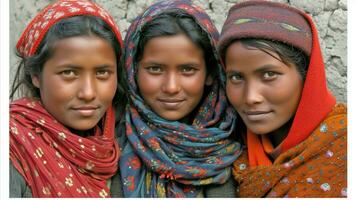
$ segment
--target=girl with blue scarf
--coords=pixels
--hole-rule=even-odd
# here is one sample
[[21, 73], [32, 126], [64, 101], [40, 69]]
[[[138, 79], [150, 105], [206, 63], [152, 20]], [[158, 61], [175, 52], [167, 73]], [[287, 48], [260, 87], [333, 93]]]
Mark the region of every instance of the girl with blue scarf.
[[124, 114], [125, 121], [122, 128], [119, 132], [122, 154], [120, 158], [120, 172], [123, 189], [124, 197], [234, 197], [235, 189], [231, 178], [231, 166], [241, 152], [241, 145], [232, 139], [235, 121], [234, 111], [228, 104], [225, 96], [223, 70], [216, 48], [218, 33], [207, 14], [200, 8], [192, 5], [191, 1], [181, 0], [161, 2], [154, 4], [145, 10], [130, 26], [125, 39], [124, 57], [129, 101]]

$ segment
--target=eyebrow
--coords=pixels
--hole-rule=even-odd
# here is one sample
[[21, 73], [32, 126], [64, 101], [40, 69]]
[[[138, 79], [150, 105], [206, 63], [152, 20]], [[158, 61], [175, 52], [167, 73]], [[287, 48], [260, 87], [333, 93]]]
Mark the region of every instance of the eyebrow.
[[263, 72], [269, 70], [271, 70], [279, 68], [278, 66], [270, 64], [268, 64], [266, 65], [261, 66], [257, 69], [253, 71], [256, 72]]
[[[60, 64], [62, 65], [58, 65], [57, 68], [62, 68], [75, 69], [79, 70], [83, 68], [83, 67], [79, 65], [69, 64]], [[109, 64], [103, 64], [95, 66], [93, 67], [96, 69], [104, 69], [114, 67], [116, 66], [111, 64], [107, 63]]]
[[199, 67], [199, 64], [195, 63], [183, 63], [185, 64], [180, 64], [179, 67]]
[[[265, 65], [261, 66], [258, 69], [254, 70], [254, 73], [258, 73], [263, 72], [269, 70], [271, 70], [279, 68], [278, 66], [270, 64]], [[227, 69], [226, 74], [231, 74], [242, 73], [238, 70], [228, 70]]]
[[[152, 65], [164, 67], [167, 65], [165, 64], [159, 63], [151, 61], [147, 61], [149, 62], [143, 62], [143, 64], [148, 65]], [[181, 67], [185, 67], [187, 66], [198, 67], [199, 65], [199, 64], [192, 62], [186, 62], [188, 63], [184, 63], [177, 66]]]
[[143, 64], [148, 65], [162, 66], [166, 66], [167, 65], [163, 64], [151, 61], [146, 61], [148, 62], [143, 62]]
[[104, 69], [108, 68], [115, 67], [115, 65], [109, 64], [104, 64], [100, 65], [94, 67], [97, 69]]

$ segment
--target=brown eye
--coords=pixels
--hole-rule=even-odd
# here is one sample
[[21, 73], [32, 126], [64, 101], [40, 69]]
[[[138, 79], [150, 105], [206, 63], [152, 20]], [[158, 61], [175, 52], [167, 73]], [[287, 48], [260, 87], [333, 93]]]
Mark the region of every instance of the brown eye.
[[278, 73], [271, 71], [266, 71], [268, 72], [264, 72], [263, 75], [263, 79], [266, 80], [272, 80], [277, 77]]
[[236, 84], [241, 83], [244, 79], [242, 78], [244, 77], [239, 74], [232, 74], [228, 76], [228, 80], [232, 83]]
[[105, 79], [109, 77], [110, 75], [110, 71], [108, 70], [99, 70], [96, 72], [96, 76], [102, 79]]
[[60, 72], [60, 75], [63, 76], [63, 77], [68, 79], [69, 78], [75, 78], [77, 75], [75, 71], [73, 70], [64, 70]]
[[150, 73], [155, 74], [159, 74], [163, 72], [163, 71], [162, 67], [158, 66], [148, 66], [150, 67], [146, 67], [146, 70]]
[[196, 69], [192, 67], [188, 66], [185, 66], [181, 68], [181, 72], [186, 75], [190, 75], [195, 73]]

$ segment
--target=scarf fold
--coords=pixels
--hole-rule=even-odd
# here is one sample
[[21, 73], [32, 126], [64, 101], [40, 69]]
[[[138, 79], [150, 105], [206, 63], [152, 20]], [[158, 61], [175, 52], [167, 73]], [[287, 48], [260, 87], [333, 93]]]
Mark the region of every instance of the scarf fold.
[[[218, 33], [208, 16], [201, 8], [191, 5], [190, 1], [183, 0], [179, 1], [164, 1], [152, 5], [131, 24], [125, 39], [125, 63], [129, 85], [130, 104], [126, 108], [126, 136], [127, 142], [124, 146], [120, 163], [120, 167], [125, 197], [197, 197], [202, 195], [202, 186], [210, 184], [224, 184], [231, 174], [231, 165], [240, 153], [240, 144], [228, 138], [234, 129], [235, 118], [233, 109], [228, 106], [223, 84], [224, 80], [221, 63], [216, 48]], [[200, 106], [192, 124], [186, 124], [176, 121], [168, 121], [155, 114], [145, 103], [140, 95], [135, 81], [138, 64], [134, 61], [136, 50], [140, 37], [140, 30], [145, 24], [164, 11], [175, 10], [183, 10], [192, 17], [209, 36], [220, 73], [219, 80], [215, 81], [209, 93]]]
[[119, 149], [114, 137], [114, 112], [113, 108], [109, 108], [103, 120], [103, 133], [99, 127], [94, 127], [94, 135], [84, 138], [72, 133], [66, 128], [54, 119], [43, 107], [39, 101], [32, 100], [24, 98], [19, 100], [12, 102], [10, 106], [10, 158], [15, 168], [20, 172], [31, 189], [34, 197], [109, 197], [109, 190], [106, 184], [106, 180], [113, 176], [117, 170], [117, 164], [119, 157]]
[[338, 103], [328, 115], [310, 135], [308, 138], [294, 147], [279, 155], [275, 161], [270, 165], [261, 165], [252, 166], [247, 149], [234, 163], [233, 174], [239, 186], [237, 195], [240, 197], [253, 197], [257, 198], [266, 197], [274, 198], [279, 197], [307, 197], [311, 198], [322, 197], [347, 197], [347, 109], [345, 105]]

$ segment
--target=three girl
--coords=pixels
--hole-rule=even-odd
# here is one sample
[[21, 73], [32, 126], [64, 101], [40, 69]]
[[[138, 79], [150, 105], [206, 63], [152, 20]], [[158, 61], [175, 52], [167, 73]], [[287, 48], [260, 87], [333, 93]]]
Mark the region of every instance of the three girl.
[[[109, 14], [91, 1], [79, 0], [60, 0], [46, 8], [34, 18], [22, 35], [17, 45], [18, 52], [23, 61], [17, 73], [11, 96], [23, 86], [25, 90], [24, 97], [10, 104], [10, 197], [107, 197], [111, 196], [140, 197], [235, 197], [236, 193], [240, 197], [338, 197], [347, 195], [347, 129], [346, 105], [336, 104], [335, 99], [327, 89], [323, 62], [316, 29], [310, 17], [301, 11], [283, 4], [261, 1], [250, 1], [238, 4], [231, 8], [219, 44], [220, 55], [226, 66], [226, 81], [223, 75], [223, 69], [216, 49], [218, 34], [209, 17], [199, 8], [184, 0], [169, 0], [152, 5], [132, 23], [125, 40], [124, 61], [128, 85], [117, 85], [118, 68], [121, 52], [121, 39], [119, 31]], [[112, 100], [117, 103], [117, 108], [122, 111], [120, 98], [122, 91], [117, 87], [126, 87], [129, 99], [116, 132], [120, 137], [117, 144], [114, 138], [114, 112]], [[246, 147], [242, 155], [240, 144], [232, 139], [234, 132], [240, 132]], [[225, 89], [229, 100], [238, 113], [238, 126], [232, 109], [228, 104], [225, 95]], [[112, 180], [123, 185], [111, 187], [111, 179], [117, 172], [121, 176]], [[234, 161], [233, 175], [238, 184], [237, 191], [231, 177], [231, 166]]]
[[16, 75], [11, 97], [23, 86], [24, 92], [21, 98], [12, 102], [10, 108], [10, 197], [110, 197], [110, 178], [117, 172], [119, 155], [118, 145], [114, 138], [115, 117], [112, 102], [117, 90], [117, 69], [120, 57], [122, 41], [119, 30], [108, 13], [96, 4], [90, 1], [82, 0], [61, 0], [50, 5], [40, 12], [31, 22], [23, 33], [16, 46], [22, 61]]
[[311, 18], [306, 13], [283, 4], [264, 1], [248, 1], [237, 4], [230, 9], [228, 17], [223, 27], [219, 45], [220, 54], [225, 63], [227, 79], [226, 89], [228, 98], [238, 113], [242, 123], [236, 128], [241, 131], [247, 147], [242, 155], [235, 161], [233, 174], [239, 185], [238, 190], [238, 197], [347, 197], [347, 107], [342, 104], [337, 104], [334, 97], [327, 88], [323, 60], [319, 44], [317, 31]]

